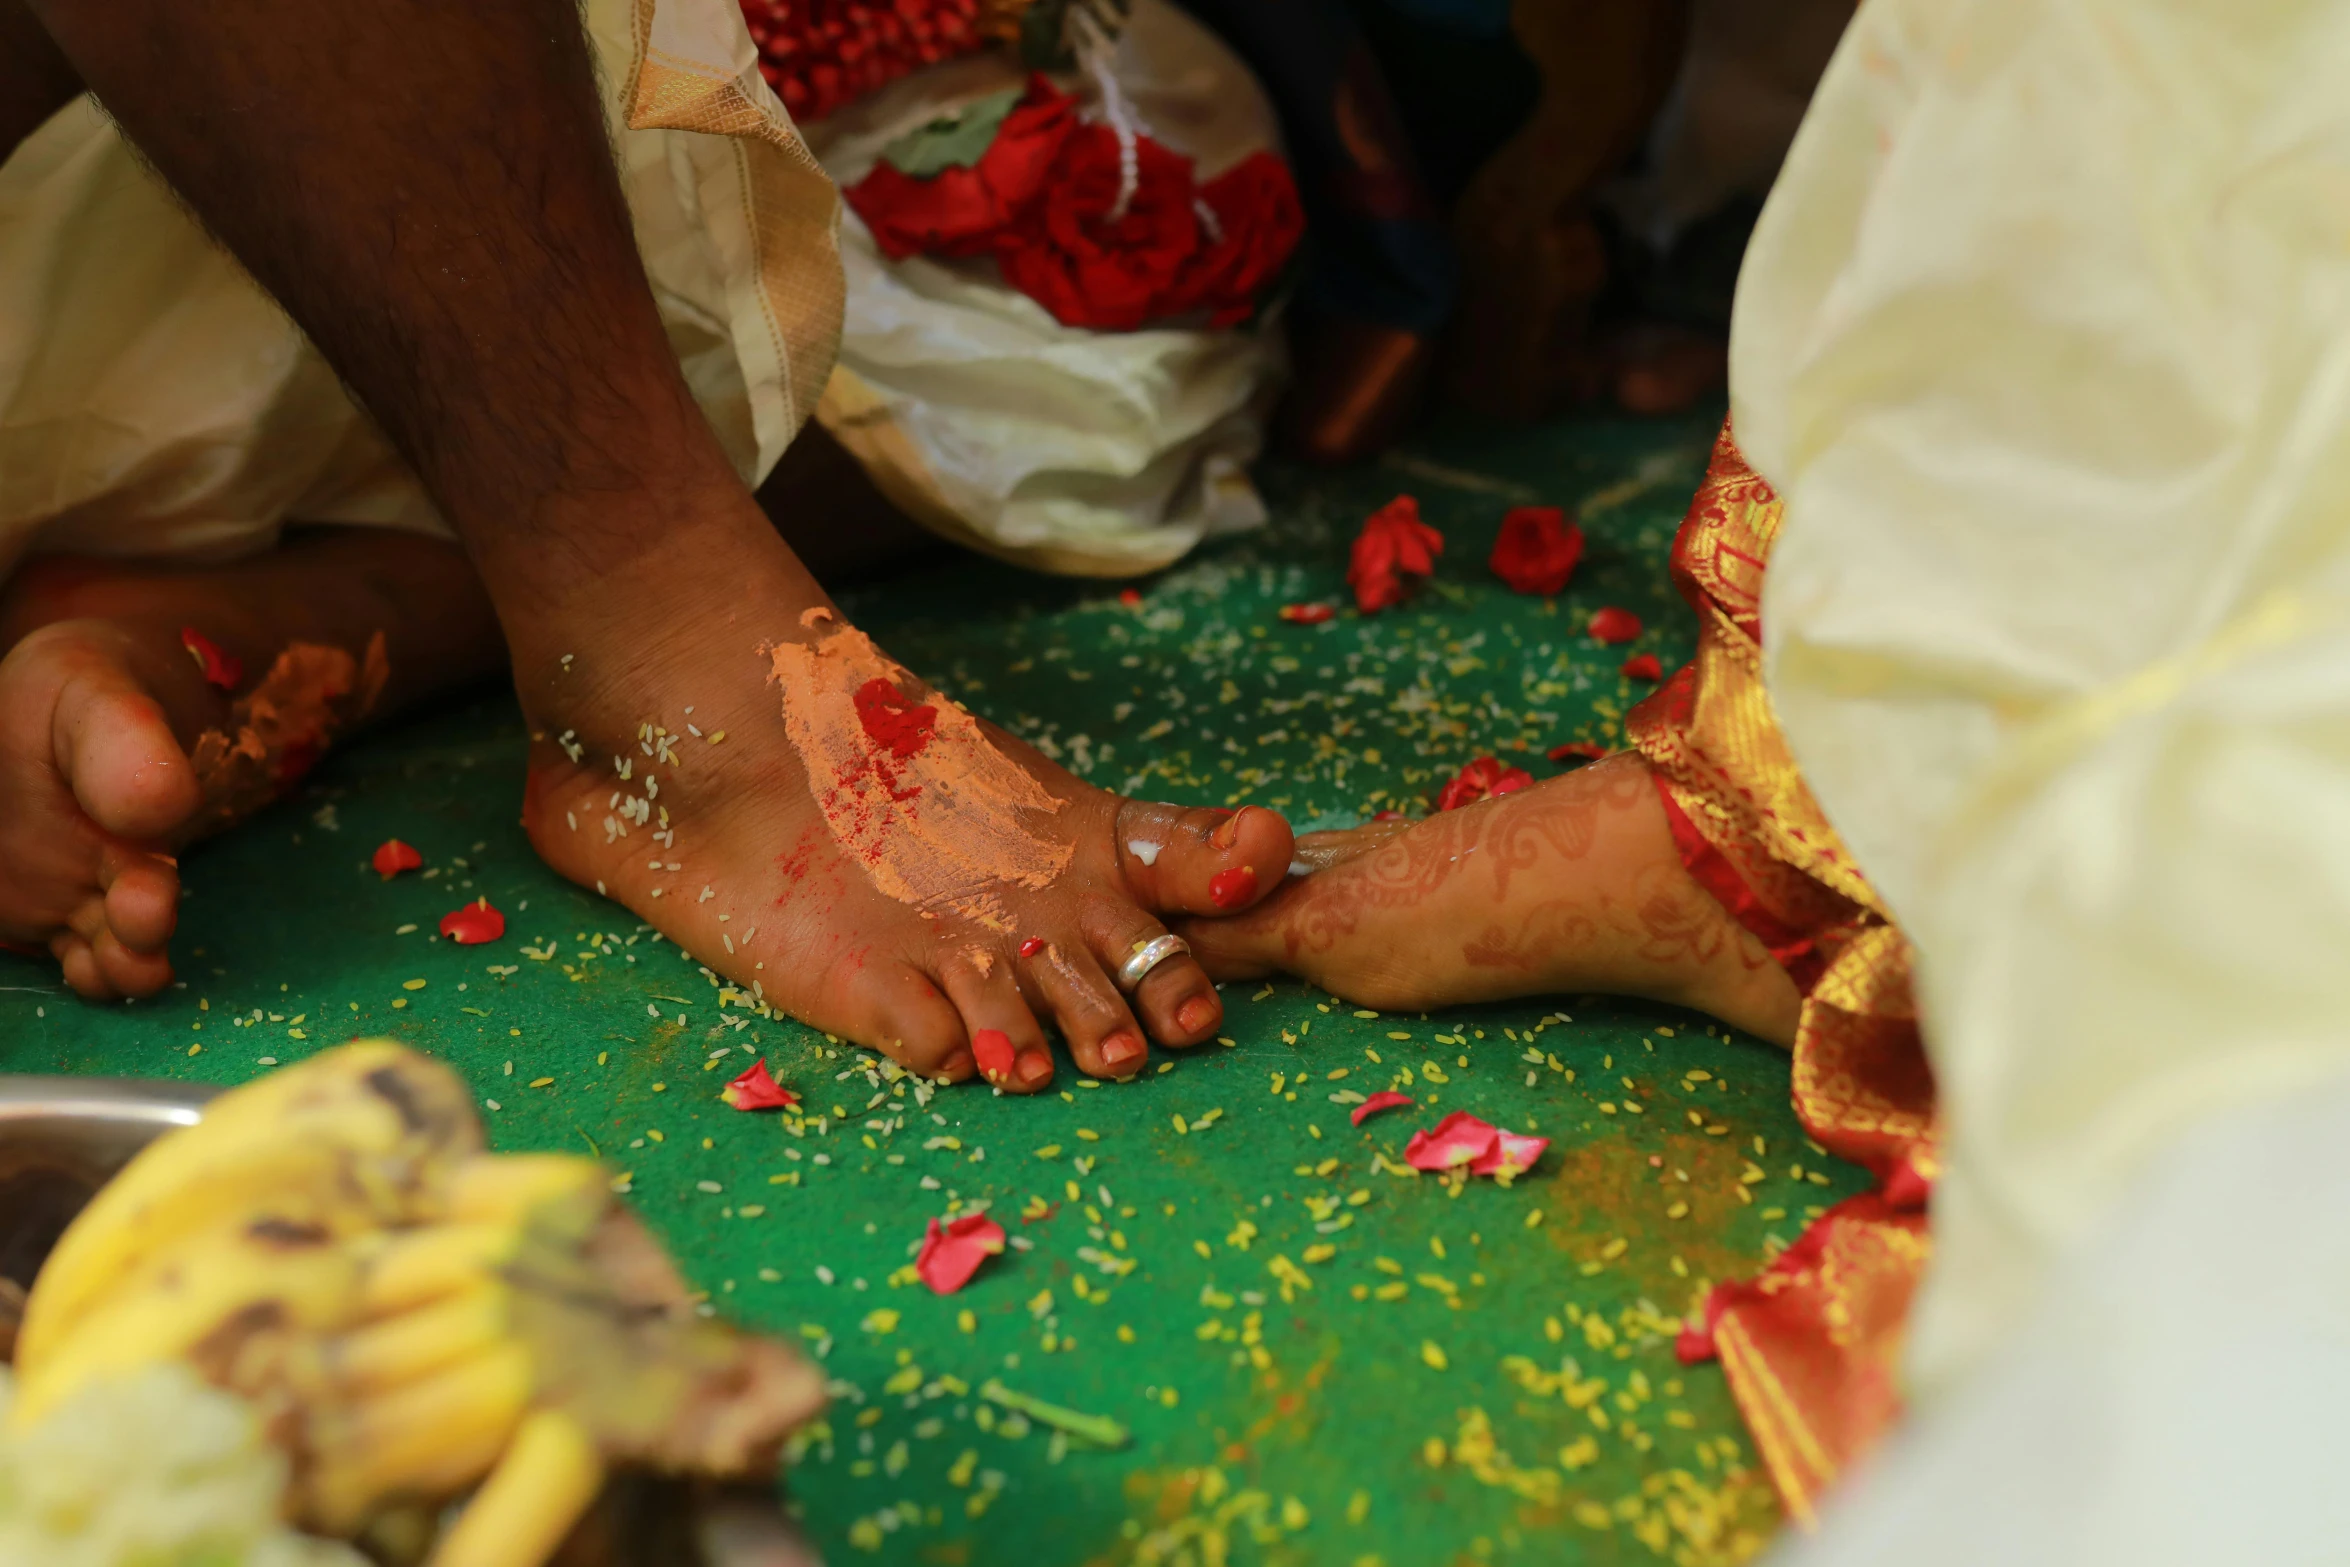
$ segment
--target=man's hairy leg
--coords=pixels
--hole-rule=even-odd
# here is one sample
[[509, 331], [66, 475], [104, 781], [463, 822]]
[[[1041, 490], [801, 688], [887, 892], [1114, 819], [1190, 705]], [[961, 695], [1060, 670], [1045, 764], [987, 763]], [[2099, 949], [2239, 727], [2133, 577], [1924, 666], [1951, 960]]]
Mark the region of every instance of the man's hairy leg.
[[285, 306], [410, 461], [463, 538], [492, 596], [536, 738], [524, 819], [552, 865], [628, 904], [714, 968], [817, 1025], [887, 1049], [922, 1069], [1034, 1090], [1052, 1076], [1039, 1014], [1058, 1023], [1082, 1069], [1123, 1078], [1145, 1064], [1144, 1028], [1169, 1045], [1212, 1037], [1222, 1006], [1197, 964], [1178, 956], [1148, 973], [1127, 1005], [1107, 976], [1173, 912], [1243, 908], [1287, 868], [1290, 833], [1271, 811], [1180, 811], [1105, 796], [960, 712], [838, 623], [822, 589], [762, 516], [688, 394], [642, 271], [603, 125], [590, 54], [570, 0], [374, 0], [358, 8], [279, 0], [193, 8], [163, 0], [29, 0], [64, 56], [201, 220]]

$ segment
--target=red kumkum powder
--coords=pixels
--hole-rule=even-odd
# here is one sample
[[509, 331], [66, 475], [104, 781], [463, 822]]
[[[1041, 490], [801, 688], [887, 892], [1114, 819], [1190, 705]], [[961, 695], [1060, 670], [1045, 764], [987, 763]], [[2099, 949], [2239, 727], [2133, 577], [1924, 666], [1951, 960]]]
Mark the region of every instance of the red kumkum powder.
[[937, 721], [938, 709], [932, 704], [916, 705], [885, 678], [876, 677], [865, 682], [852, 698], [864, 732], [877, 745], [902, 761], [918, 755], [928, 746]]

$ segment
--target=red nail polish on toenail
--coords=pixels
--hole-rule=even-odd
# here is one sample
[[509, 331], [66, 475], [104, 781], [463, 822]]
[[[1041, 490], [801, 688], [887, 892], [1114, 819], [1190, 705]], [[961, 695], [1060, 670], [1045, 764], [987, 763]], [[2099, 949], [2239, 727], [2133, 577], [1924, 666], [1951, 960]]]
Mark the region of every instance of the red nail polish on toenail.
[[1140, 1065], [1147, 1052], [1143, 1041], [1131, 1032], [1120, 1030], [1104, 1038], [1100, 1046], [1100, 1053], [1105, 1066], [1115, 1075], [1123, 1075], [1127, 1070]]
[[1218, 850], [1228, 850], [1236, 843], [1239, 832], [1240, 812], [1232, 812], [1209, 833], [1209, 843]]
[[1018, 948], [1018, 955], [1024, 959], [1033, 957], [1045, 949], [1046, 944], [1041, 938], [1031, 937], [1024, 940]]
[[1216, 1003], [1210, 997], [1202, 995], [1188, 998], [1176, 1012], [1176, 1021], [1180, 1029], [1187, 1033], [1197, 1032], [1212, 1026], [1216, 1019], [1217, 1011]]
[[973, 1053], [982, 1072], [991, 1079], [1003, 1079], [1010, 1075], [1014, 1067], [1015, 1053], [1008, 1035], [1003, 1030], [983, 1028], [974, 1033], [971, 1041]]
[[1259, 881], [1253, 867], [1242, 866], [1218, 873], [1210, 879], [1209, 890], [1211, 899], [1219, 909], [1232, 909], [1248, 903], [1255, 897]]
[[1019, 1057], [1019, 1077], [1024, 1086], [1035, 1087], [1050, 1079], [1053, 1068], [1049, 1055], [1042, 1051], [1030, 1051]]

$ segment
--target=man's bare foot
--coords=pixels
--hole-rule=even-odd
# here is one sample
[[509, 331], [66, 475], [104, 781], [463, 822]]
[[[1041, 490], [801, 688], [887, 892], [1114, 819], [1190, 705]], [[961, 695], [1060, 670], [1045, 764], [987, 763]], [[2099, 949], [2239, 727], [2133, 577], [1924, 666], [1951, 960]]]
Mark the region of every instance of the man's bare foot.
[[[154, 994], [172, 979], [168, 942], [177, 920], [179, 848], [254, 808], [299, 775], [328, 740], [357, 721], [495, 666], [497, 643], [485, 600], [461, 553], [447, 544], [393, 534], [335, 530], [235, 566], [195, 571], [144, 570], [108, 563], [48, 559], [25, 566], [0, 594], [0, 942], [50, 951], [73, 989], [92, 1000]], [[310, 648], [276, 689], [312, 698], [246, 724], [290, 645]], [[190, 629], [219, 653], [210, 681], [183, 634]], [[240, 756], [229, 743], [250, 726], [267, 742]], [[366, 648], [380, 638], [382, 679], [369, 686]]]
[[[561, 873], [621, 901], [697, 958], [775, 1008], [937, 1077], [981, 1075], [1010, 1091], [1036, 1091], [1053, 1080], [1044, 1019], [1057, 1026], [1083, 1072], [1124, 1079], [1145, 1068], [1148, 1038], [1173, 1047], [1204, 1043], [1222, 1022], [1222, 1002], [1196, 962], [1179, 954], [1153, 967], [1128, 999], [1112, 978], [1137, 946], [1166, 933], [1160, 916], [1246, 908], [1282, 877], [1293, 849], [1288, 825], [1269, 809], [1188, 809], [1126, 800], [1091, 787], [930, 688], [819, 604], [798, 614], [766, 607], [789, 598], [736, 588], [680, 614], [640, 601], [621, 607], [631, 638], [517, 657], [555, 672], [522, 688], [535, 736], [524, 821], [542, 856]], [[756, 577], [758, 552], [744, 549], [734, 582]]]
[[1209, 974], [1228, 980], [1286, 971], [1369, 1007], [1418, 1011], [1462, 1003], [1562, 992], [1624, 993], [1684, 1005], [1781, 1044], [1791, 1042], [1800, 1001], [1796, 988], [1766, 949], [1687, 874], [1677, 854], [1651, 775], [1637, 756], [1620, 755], [1510, 795], [1415, 822], [1394, 821], [1299, 839], [1298, 860], [1316, 869], [1293, 877], [1257, 908], [1235, 918], [1181, 923]]

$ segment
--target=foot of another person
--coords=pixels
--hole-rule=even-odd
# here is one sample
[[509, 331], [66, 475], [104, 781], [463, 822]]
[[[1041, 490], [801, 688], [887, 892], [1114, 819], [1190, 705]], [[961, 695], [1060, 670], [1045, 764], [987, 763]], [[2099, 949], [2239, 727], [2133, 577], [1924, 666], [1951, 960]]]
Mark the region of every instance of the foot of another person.
[[52, 953], [72, 989], [91, 999], [152, 995], [173, 977], [167, 949], [180, 899], [176, 851], [265, 803], [354, 722], [495, 666], [497, 643], [486, 600], [459, 550], [435, 541], [379, 532], [334, 530], [231, 567], [181, 571], [145, 570], [104, 562], [47, 560], [22, 568], [0, 595], [0, 944]]
[[1114, 978], [1139, 949], [1168, 932], [1161, 918], [1246, 908], [1285, 874], [1293, 845], [1287, 824], [1269, 809], [1191, 809], [1127, 800], [1092, 787], [932, 689], [821, 606], [795, 616], [763, 607], [788, 599], [744, 590], [759, 564], [750, 554], [723, 596], [694, 596], [687, 614], [626, 612], [632, 632], [538, 658], [554, 672], [521, 685], [535, 734], [524, 824], [543, 857], [560, 872], [619, 901], [760, 1001], [934, 1077], [982, 1076], [1010, 1091], [1037, 1091], [1053, 1081], [1049, 1020], [1084, 1073], [1126, 1079], [1146, 1067], [1149, 1041], [1180, 1048], [1211, 1039], [1223, 1019], [1220, 997], [1195, 962], [1180, 953], [1155, 964], [1131, 988]]
[[1687, 874], [1676, 851], [1652, 777], [1640, 758], [1627, 753], [1493, 800], [1412, 822], [1394, 821], [1298, 839], [1301, 870], [1256, 908], [1231, 919], [1189, 921], [1180, 926], [1209, 973], [1223, 980], [1292, 973], [1347, 999], [1386, 1011], [1423, 1011], [1463, 1003], [1568, 992], [1637, 995], [1689, 1007], [1781, 1044], [1791, 1042], [1801, 998], [1771, 954]]

